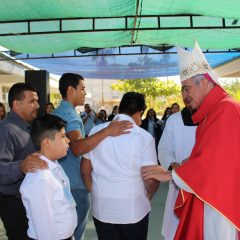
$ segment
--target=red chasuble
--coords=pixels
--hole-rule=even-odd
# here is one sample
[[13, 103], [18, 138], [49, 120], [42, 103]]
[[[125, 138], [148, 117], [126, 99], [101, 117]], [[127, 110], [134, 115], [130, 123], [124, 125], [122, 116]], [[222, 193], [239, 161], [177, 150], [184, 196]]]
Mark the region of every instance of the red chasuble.
[[175, 171], [184, 183], [192, 189], [193, 194], [181, 190], [178, 196], [175, 207], [175, 212], [180, 219], [177, 231], [174, 240], [203, 240], [204, 203], [209, 205], [225, 217], [238, 229], [240, 229], [240, 172], [240, 105], [231, 99], [221, 87], [215, 86], [204, 100], [202, 104], [192, 118], [194, 123], [199, 123], [196, 133], [196, 143], [193, 149], [189, 160]]

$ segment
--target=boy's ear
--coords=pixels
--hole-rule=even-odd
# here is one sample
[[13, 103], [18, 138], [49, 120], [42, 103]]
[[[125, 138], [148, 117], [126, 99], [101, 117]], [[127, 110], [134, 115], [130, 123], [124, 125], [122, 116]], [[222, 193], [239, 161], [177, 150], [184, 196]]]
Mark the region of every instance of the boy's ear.
[[50, 145], [50, 141], [52, 141], [48, 138], [44, 138], [41, 143], [41, 148], [44, 147], [49, 147]]

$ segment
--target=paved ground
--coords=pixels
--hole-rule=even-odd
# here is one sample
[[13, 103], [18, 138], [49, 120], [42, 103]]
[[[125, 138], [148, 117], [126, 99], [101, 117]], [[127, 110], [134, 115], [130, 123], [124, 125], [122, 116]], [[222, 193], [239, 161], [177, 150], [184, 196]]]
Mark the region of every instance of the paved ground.
[[[165, 184], [161, 184], [159, 189], [152, 200], [152, 210], [150, 216], [148, 239], [149, 240], [163, 240], [163, 238], [161, 238], [161, 230], [163, 214], [165, 202], [166, 197], [168, 188], [168, 183], [163, 183]], [[89, 223], [87, 224], [85, 238], [84, 240], [97, 240], [97, 238], [93, 222], [91, 216], [89, 216]], [[7, 240], [4, 231], [2, 224], [2, 222], [0, 222], [0, 240]]]

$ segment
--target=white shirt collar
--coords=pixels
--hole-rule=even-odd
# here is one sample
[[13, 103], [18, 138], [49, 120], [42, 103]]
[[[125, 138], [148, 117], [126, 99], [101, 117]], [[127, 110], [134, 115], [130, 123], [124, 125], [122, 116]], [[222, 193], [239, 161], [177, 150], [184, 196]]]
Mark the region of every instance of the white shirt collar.
[[52, 160], [54, 161], [50, 160], [43, 155], [42, 154], [39, 158], [43, 160], [48, 163], [48, 167], [50, 171], [51, 169], [51, 171], [56, 169], [58, 167], [58, 163], [57, 160]]
[[129, 116], [125, 114], [117, 114], [116, 116], [115, 114], [114, 120], [118, 118], [120, 120], [125, 120], [129, 121], [135, 125], [136, 125], [135, 121]]

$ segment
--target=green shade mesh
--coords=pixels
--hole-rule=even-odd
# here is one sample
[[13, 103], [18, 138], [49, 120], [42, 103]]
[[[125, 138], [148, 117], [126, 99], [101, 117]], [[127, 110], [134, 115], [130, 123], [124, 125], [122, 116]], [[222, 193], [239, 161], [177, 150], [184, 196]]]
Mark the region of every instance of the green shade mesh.
[[[133, 16], [127, 19], [127, 28], [133, 28], [136, 11], [137, 0], [59, 0], [2, 0], [0, 8], [0, 34], [16, 34], [11, 36], [0, 36], [0, 45], [17, 52], [24, 53], [53, 53], [62, 52], [83, 47], [96, 48], [108, 48], [132, 44], [132, 30], [125, 31], [126, 24], [124, 16]], [[179, 45], [185, 47], [192, 47], [196, 39], [202, 48], [211, 49], [221, 49], [240, 48], [240, 19], [240, 0], [180, 0], [139, 0], [138, 13], [149, 18], [136, 18], [136, 26], [140, 29], [134, 32], [134, 44], [157, 46], [161, 44], [172, 45]], [[234, 27], [230, 29], [225, 28], [213, 29], [185, 29], [151, 30], [148, 28], [157, 28], [159, 23], [157, 18], [150, 15], [172, 15], [161, 18], [160, 26], [166, 28], [172, 28], [177, 27], [186, 28], [190, 27], [189, 17], [183, 16], [177, 18], [173, 16], [180, 14], [188, 14], [201, 15], [206, 17], [201, 17], [195, 16], [192, 20], [195, 27], [222, 27], [222, 18], [225, 18], [225, 26]], [[62, 18], [61, 26], [63, 31], [91, 30], [93, 22], [92, 18], [96, 18], [94, 21], [94, 31], [89, 32], [38, 34], [40, 32], [59, 31], [59, 20], [53, 20]], [[34, 20], [30, 25], [31, 31], [35, 35], [19, 35], [19, 33], [27, 33], [29, 27], [27, 22], [7, 23], [3, 21], [17, 21], [19, 20]], [[71, 20], [67, 18], [91, 18], [85, 19]], [[35, 21], [39, 19], [47, 19], [50, 21]], [[99, 19], [99, 17], [110, 17], [107, 19]], [[114, 31], [100, 31], [110, 29]]]

